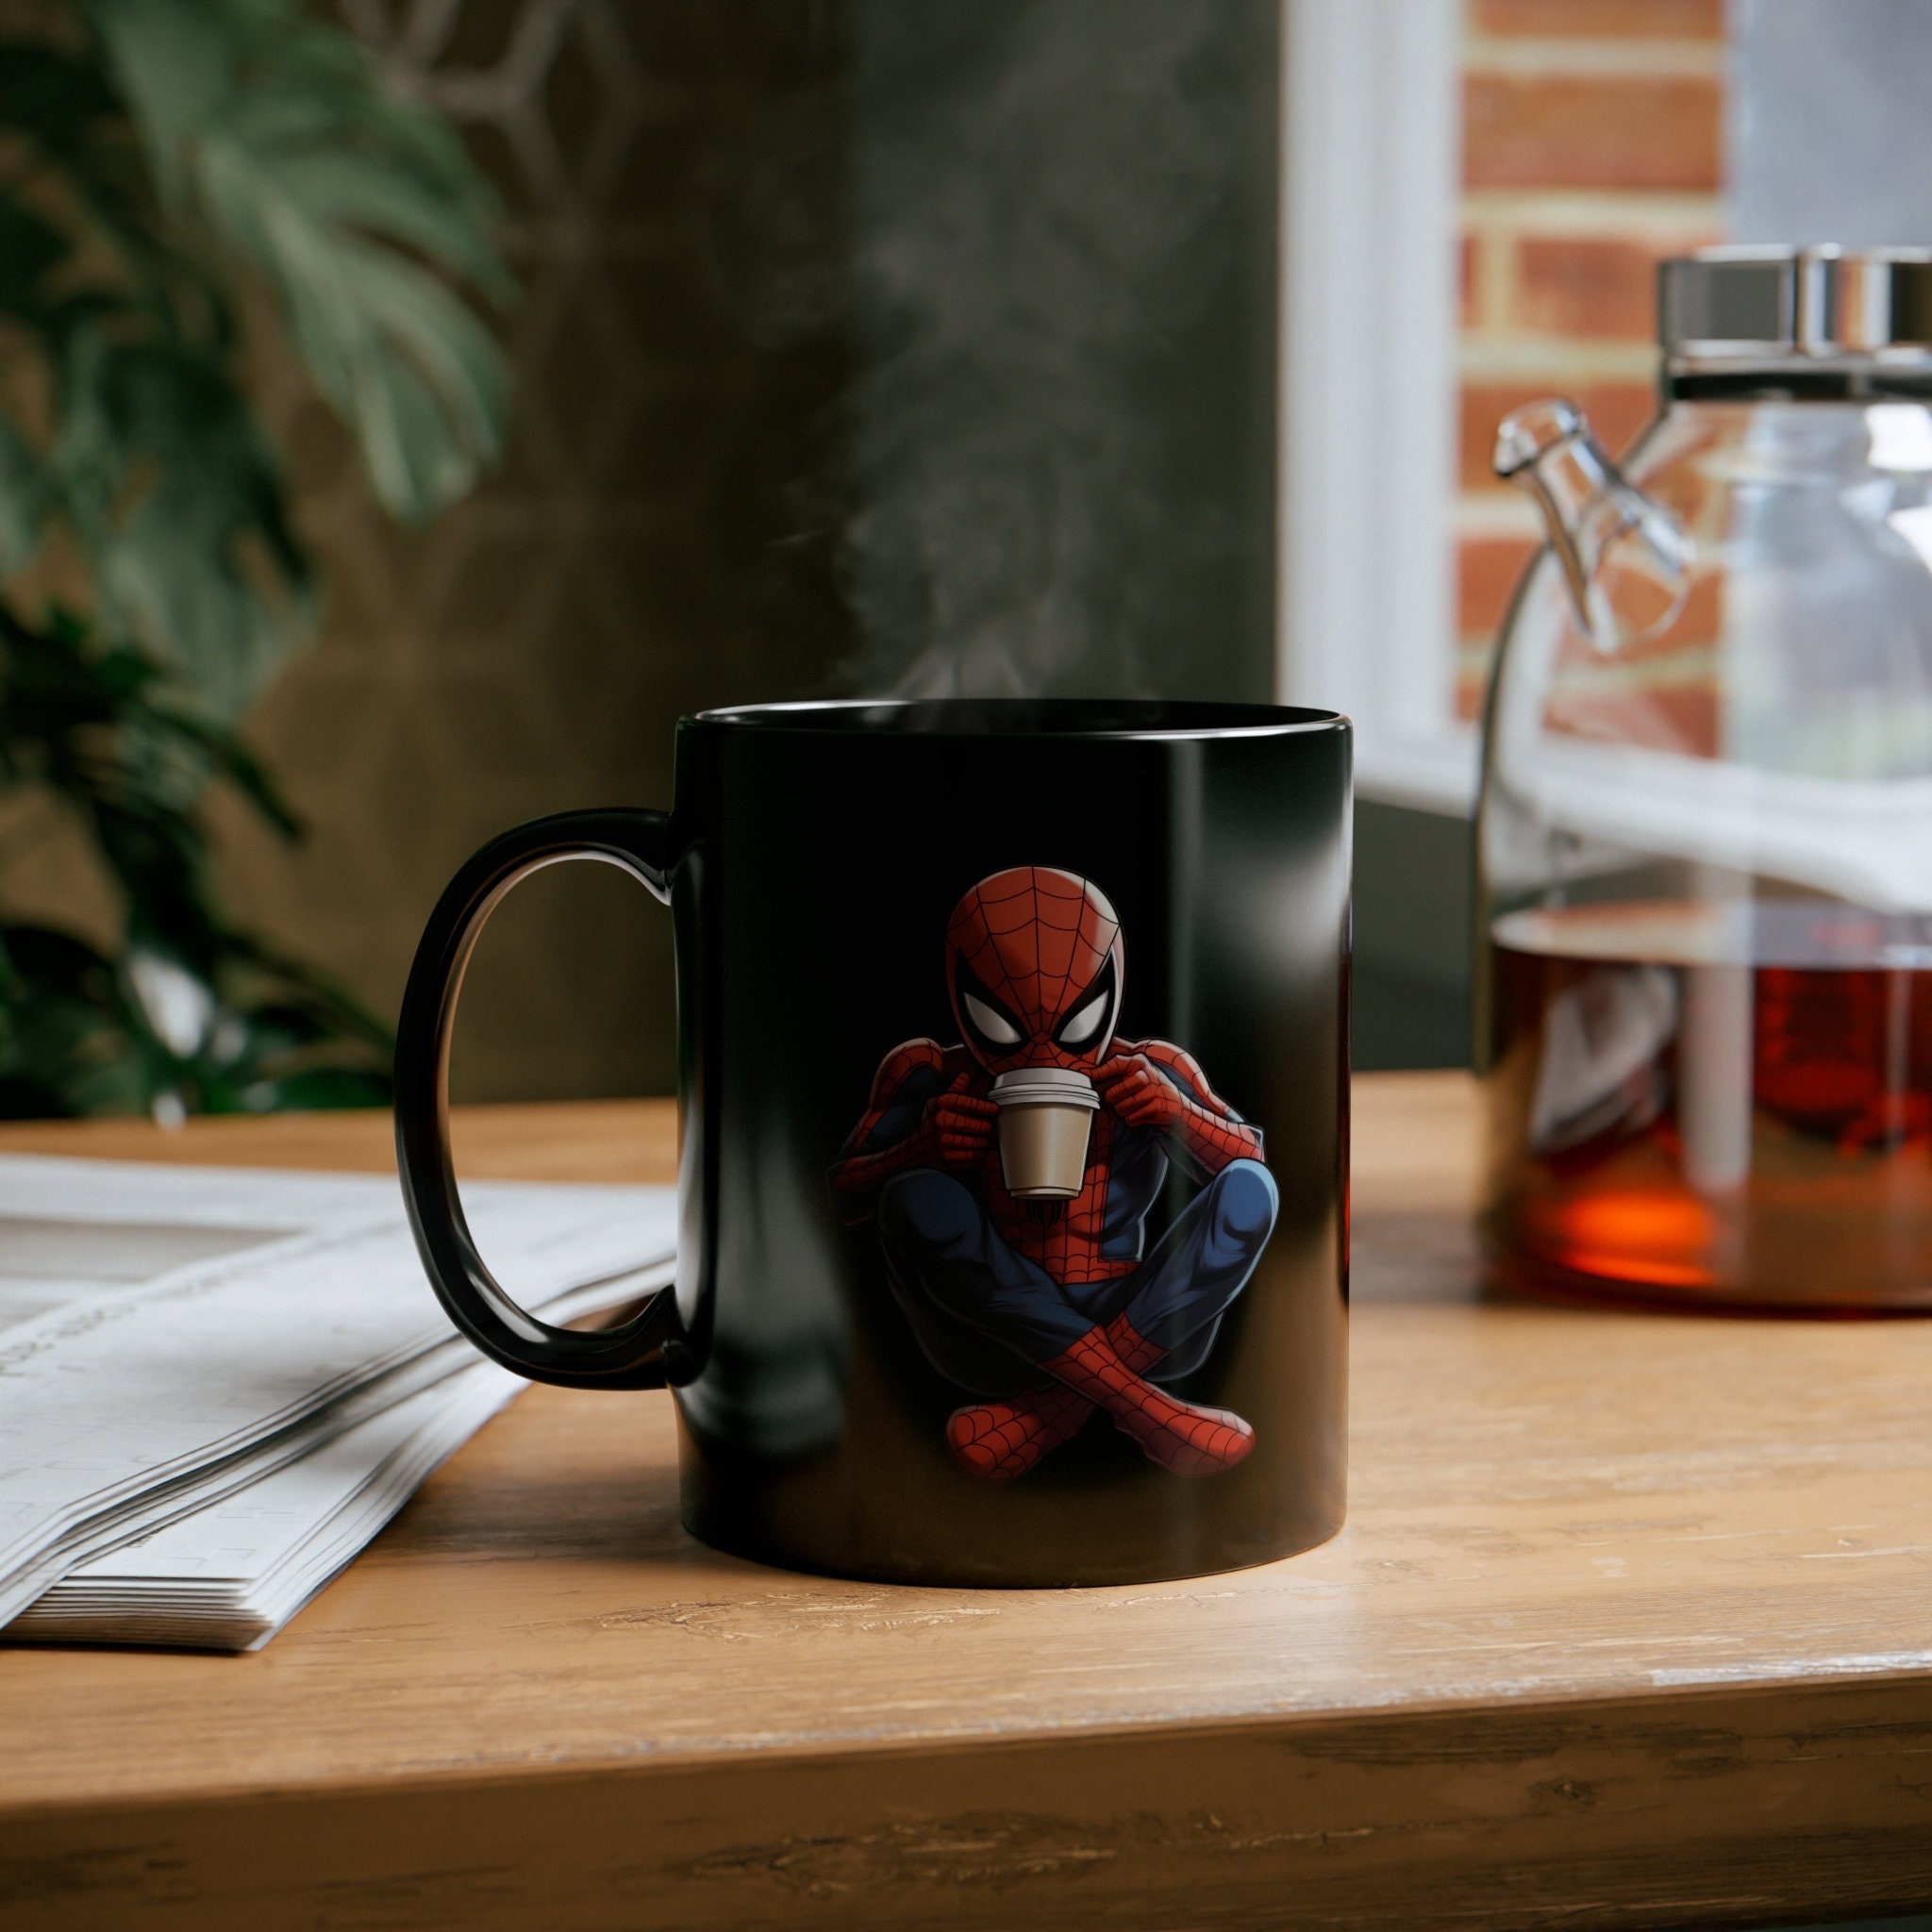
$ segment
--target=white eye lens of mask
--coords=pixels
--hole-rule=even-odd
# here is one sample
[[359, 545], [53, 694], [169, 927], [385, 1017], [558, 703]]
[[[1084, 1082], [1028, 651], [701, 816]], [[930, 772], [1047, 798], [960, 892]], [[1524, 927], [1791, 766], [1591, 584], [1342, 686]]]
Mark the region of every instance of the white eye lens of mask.
[[1091, 1041], [1099, 1030], [1108, 1007], [1109, 993], [1102, 992], [1081, 1008], [1062, 1025], [1058, 1035], [1060, 1042], [1067, 1045], [1082, 1045]]
[[974, 1026], [986, 1039], [999, 1045], [1008, 1046], [1020, 1044], [1021, 1036], [1006, 1020], [971, 993], [962, 993], [962, 1005]]

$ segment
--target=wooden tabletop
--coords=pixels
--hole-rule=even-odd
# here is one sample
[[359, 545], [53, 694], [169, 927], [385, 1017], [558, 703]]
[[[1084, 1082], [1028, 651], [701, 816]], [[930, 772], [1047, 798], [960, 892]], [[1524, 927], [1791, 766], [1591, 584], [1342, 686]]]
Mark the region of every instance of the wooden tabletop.
[[[1333, 1544], [1274, 1566], [1194, 1582], [1066, 1592], [893, 1589], [789, 1574], [714, 1554], [680, 1531], [668, 1397], [529, 1391], [441, 1473], [367, 1555], [258, 1657], [0, 1650], [0, 1925], [40, 1927], [666, 1927], [1697, 1925], [1902, 1912], [1932, 1905], [1932, 1324], [1708, 1320], [1483, 1303], [1469, 1232], [1476, 1117], [1460, 1075], [1383, 1075], [1357, 1081], [1351, 1520]], [[667, 1179], [674, 1130], [665, 1106], [476, 1109], [462, 1120], [458, 1152], [470, 1174]], [[388, 1166], [387, 1122], [341, 1115], [159, 1130], [110, 1124], [0, 1129], [0, 1148], [286, 1165]]]

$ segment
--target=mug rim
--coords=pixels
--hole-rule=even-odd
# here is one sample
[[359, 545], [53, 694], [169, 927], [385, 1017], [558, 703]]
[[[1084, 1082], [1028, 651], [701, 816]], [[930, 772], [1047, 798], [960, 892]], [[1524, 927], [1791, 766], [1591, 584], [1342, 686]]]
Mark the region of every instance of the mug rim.
[[1208, 740], [1308, 735], [1353, 728], [1345, 714], [1315, 708], [1203, 700], [950, 697], [927, 699], [857, 698], [791, 701], [713, 708], [684, 717], [679, 727], [845, 736], [857, 735], [1067, 740]]

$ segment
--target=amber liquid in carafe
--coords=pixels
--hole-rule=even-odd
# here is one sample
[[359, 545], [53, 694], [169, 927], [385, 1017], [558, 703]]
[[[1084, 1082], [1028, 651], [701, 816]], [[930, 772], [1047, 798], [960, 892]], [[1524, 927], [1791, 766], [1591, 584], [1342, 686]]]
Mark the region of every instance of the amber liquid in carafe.
[[1491, 1172], [1485, 1229], [1499, 1276], [1516, 1286], [1572, 1294], [1845, 1311], [1932, 1307], [1932, 918], [1876, 914], [1800, 899], [1749, 903], [1647, 902], [1543, 908], [1503, 915], [1491, 928]]

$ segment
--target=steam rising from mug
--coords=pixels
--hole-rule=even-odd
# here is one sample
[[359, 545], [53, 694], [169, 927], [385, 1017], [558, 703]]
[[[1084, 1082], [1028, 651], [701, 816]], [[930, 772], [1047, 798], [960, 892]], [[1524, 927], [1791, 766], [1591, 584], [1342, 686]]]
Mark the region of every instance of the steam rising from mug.
[[845, 580], [860, 624], [858, 688], [910, 696], [1215, 691], [1241, 680], [1228, 651], [1264, 646], [1271, 585], [1275, 8], [1251, 1], [1187, 8], [1166, 0], [986, 0], [944, 9], [858, 0], [849, 14], [858, 359], [850, 397], [854, 511], [844, 528]]

